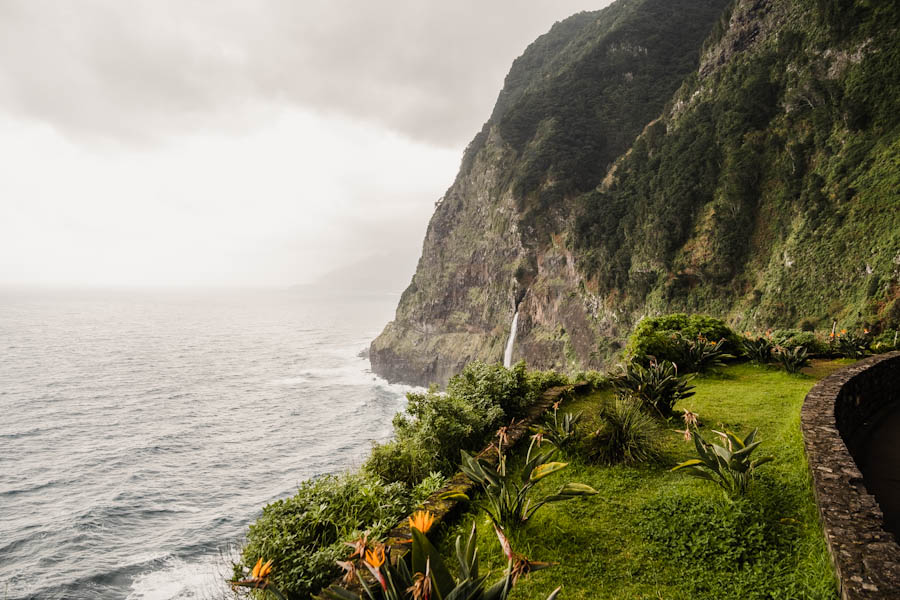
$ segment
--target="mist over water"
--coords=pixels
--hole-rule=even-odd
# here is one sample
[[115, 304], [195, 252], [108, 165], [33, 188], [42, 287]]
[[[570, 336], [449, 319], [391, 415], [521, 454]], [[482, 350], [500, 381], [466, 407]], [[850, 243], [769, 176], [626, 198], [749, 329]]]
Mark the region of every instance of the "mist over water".
[[159, 599], [213, 597], [227, 571], [227, 556], [266, 503], [293, 493], [299, 481], [324, 473], [339, 472], [360, 463], [372, 441], [390, 437], [392, 415], [403, 407], [406, 388], [390, 385], [368, 372], [368, 361], [358, 355], [393, 315], [396, 295], [319, 297], [283, 292], [31, 292], [0, 290], [0, 596], [7, 598]]

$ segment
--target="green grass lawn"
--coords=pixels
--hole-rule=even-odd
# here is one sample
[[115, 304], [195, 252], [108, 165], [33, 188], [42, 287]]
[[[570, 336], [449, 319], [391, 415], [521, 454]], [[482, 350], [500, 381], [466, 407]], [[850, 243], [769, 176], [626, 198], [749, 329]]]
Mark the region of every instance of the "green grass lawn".
[[[800, 428], [800, 410], [804, 397], [815, 381], [850, 361], [817, 361], [805, 375], [792, 375], [770, 368], [741, 363], [695, 379], [696, 395], [675, 406], [699, 413], [705, 438], [714, 440], [711, 430], [727, 428], [742, 435], [757, 426], [763, 443], [754, 456], [773, 455], [776, 461], [760, 467], [760, 476], [747, 498], [732, 505], [713, 483], [668, 470], [675, 464], [695, 455], [693, 442], [685, 442], [675, 420], [664, 431], [666, 454], [661, 464], [638, 467], [590, 465], [575, 453], [565, 458], [571, 466], [541, 482], [543, 494], [570, 480], [596, 487], [600, 495], [544, 506], [525, 527], [510, 536], [514, 550], [535, 561], [551, 561], [559, 564], [521, 579], [512, 598], [544, 600], [555, 587], [562, 585], [561, 599], [739, 599], [756, 598], [789, 599], [836, 599], [836, 586], [812, 494]], [[483, 564], [498, 573], [506, 566], [493, 530], [484, 514], [473, 508], [441, 535], [441, 547], [448, 557], [453, 539], [477, 521]], [[596, 429], [598, 408], [612, 393], [600, 392], [572, 401], [563, 411], [585, 411], [582, 432]]]

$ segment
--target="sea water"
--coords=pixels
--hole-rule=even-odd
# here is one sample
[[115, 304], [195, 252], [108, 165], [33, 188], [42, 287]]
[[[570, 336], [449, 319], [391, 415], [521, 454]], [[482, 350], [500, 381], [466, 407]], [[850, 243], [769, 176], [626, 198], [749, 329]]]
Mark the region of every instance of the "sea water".
[[372, 374], [361, 352], [392, 316], [398, 295], [327, 295], [288, 291], [0, 291], [0, 598], [170, 599], [220, 597], [230, 563], [246, 531], [265, 504], [293, 493], [300, 481], [322, 474], [340, 472], [360, 464], [372, 442], [390, 437], [392, 416], [404, 406], [406, 388], [390, 385]]

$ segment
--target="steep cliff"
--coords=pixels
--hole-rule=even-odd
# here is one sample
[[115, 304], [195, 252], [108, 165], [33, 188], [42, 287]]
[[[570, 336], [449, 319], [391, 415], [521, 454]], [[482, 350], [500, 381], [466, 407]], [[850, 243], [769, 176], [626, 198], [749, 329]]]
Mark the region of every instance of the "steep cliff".
[[531, 366], [568, 369], [600, 367], [616, 354], [633, 323], [645, 314], [686, 309], [713, 313], [745, 325], [792, 325], [799, 319], [884, 322], [899, 320], [900, 183], [898, 10], [893, 3], [816, 0], [741, 0], [727, 6], [725, 0], [620, 0], [604, 10], [572, 16], [535, 41], [513, 65], [489, 121], [466, 150], [459, 175], [434, 211], [414, 280], [401, 298], [396, 317], [370, 347], [373, 370], [389, 378], [421, 383], [442, 382], [469, 360], [500, 360], [514, 313], [520, 312], [513, 359], [525, 358]]

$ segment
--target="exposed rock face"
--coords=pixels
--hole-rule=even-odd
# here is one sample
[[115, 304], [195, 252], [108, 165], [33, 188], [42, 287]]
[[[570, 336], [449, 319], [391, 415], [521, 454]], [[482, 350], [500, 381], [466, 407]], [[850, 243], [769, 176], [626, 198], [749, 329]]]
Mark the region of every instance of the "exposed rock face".
[[[525, 359], [531, 367], [569, 370], [604, 367], [621, 349], [626, 335], [640, 316], [675, 310], [705, 311], [745, 325], [792, 325], [802, 317], [876, 322], [890, 312], [900, 318], [899, 255], [900, 159], [897, 52], [893, 39], [900, 21], [897, 7], [851, 8], [827, 1], [739, 0], [726, 12], [727, 0], [620, 0], [604, 10], [572, 16], [535, 41], [513, 65], [489, 121], [466, 150], [459, 176], [435, 209], [414, 279], [401, 298], [395, 319], [371, 345], [372, 369], [389, 379], [423, 384], [444, 382], [470, 360], [501, 361], [513, 314], [520, 311], [513, 360]], [[859, 24], [851, 32], [840, 29], [849, 18]], [[882, 87], [876, 96], [866, 92], [876, 81]]]

